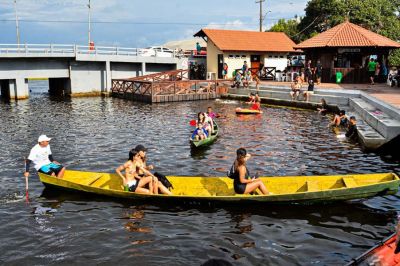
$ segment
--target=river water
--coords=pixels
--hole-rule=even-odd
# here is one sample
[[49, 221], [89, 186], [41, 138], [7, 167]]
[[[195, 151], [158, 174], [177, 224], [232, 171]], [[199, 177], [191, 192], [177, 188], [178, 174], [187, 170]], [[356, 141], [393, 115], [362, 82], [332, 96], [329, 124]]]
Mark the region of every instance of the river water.
[[[263, 106], [263, 116], [236, 116], [233, 111], [241, 103], [220, 100], [149, 105], [111, 98], [75, 98], [67, 100], [48, 97], [46, 91], [47, 81], [30, 82], [31, 96], [30, 100], [8, 103], [0, 102], [0, 145], [2, 149], [0, 156], [0, 235], [0, 264], [102, 264], [107, 265], [113, 263], [143, 265], [199, 265], [211, 258], [223, 259], [237, 265], [339, 265], [344, 264], [393, 232], [397, 213], [400, 208], [399, 195], [380, 197], [366, 200], [323, 205], [299, 206], [228, 206], [162, 205], [138, 203], [73, 193], [45, 190], [34, 172], [30, 179], [30, 203], [25, 203], [23, 171], [23, 157], [27, 155], [41, 133], [52, 137], [51, 146], [55, 159], [62, 162], [70, 169], [111, 172], [127, 158], [129, 149], [140, 143], [148, 147], [149, 162], [161, 172], [178, 175], [224, 175], [234, 159], [237, 147], [245, 147], [253, 156], [248, 165], [252, 170], [268, 176], [365, 173], [400, 171], [399, 163], [372, 153], [364, 153], [359, 145], [341, 141], [326, 127], [330, 119], [313, 111]], [[189, 123], [198, 111], [205, 110], [208, 105], [227, 117], [218, 121], [222, 133], [217, 142], [207, 149], [196, 152], [191, 150], [188, 141], [191, 129]]]

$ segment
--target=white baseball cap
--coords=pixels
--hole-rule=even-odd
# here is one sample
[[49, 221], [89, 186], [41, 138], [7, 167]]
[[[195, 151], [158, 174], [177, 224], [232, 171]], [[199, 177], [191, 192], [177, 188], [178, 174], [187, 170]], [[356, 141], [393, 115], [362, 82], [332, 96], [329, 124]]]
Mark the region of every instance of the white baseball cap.
[[41, 135], [40, 137], [39, 135], [38, 142], [49, 141], [52, 139], [50, 138], [45, 135]]

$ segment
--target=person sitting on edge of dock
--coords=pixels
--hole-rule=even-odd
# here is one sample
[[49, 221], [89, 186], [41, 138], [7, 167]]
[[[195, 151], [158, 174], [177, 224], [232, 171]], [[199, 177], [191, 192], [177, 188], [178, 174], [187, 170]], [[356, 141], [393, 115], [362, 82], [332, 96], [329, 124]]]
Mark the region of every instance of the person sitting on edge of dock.
[[234, 79], [234, 81], [231, 87], [234, 88], [234, 87], [239, 88], [241, 84], [242, 80], [242, 75], [240, 71], [236, 71]]
[[328, 106], [326, 101], [323, 97], [320, 102], [321, 102], [321, 108], [318, 107], [317, 109], [320, 114], [324, 115], [326, 114], [328, 110]]
[[298, 100], [299, 94], [300, 96], [301, 86], [300, 79], [301, 79], [298, 75], [295, 80], [291, 85], [291, 89], [290, 93], [292, 101], [294, 100]]
[[314, 94], [314, 81], [311, 79], [309, 79], [308, 82], [308, 90], [303, 92], [303, 96], [305, 101], [308, 102], [309, 102], [311, 95]]
[[330, 126], [334, 126], [338, 127], [341, 126], [347, 128], [348, 124], [348, 118], [347, 118], [345, 110], [341, 110], [340, 109], [339, 114], [336, 114], [333, 120], [329, 125]]
[[[120, 166], [116, 169], [116, 173], [122, 178], [123, 182], [124, 190], [127, 191], [140, 193], [147, 194], [153, 194], [153, 184], [151, 176], [146, 176], [140, 177], [137, 171], [139, 159], [140, 156], [138, 150], [132, 149], [129, 153], [129, 157], [127, 162]], [[125, 175], [122, 174], [122, 171], [125, 171]], [[148, 185], [149, 189], [145, 188], [146, 185]]]
[[140, 177], [147, 177], [147, 176], [151, 177], [153, 185], [153, 194], [159, 194], [160, 191], [163, 194], [172, 195], [171, 191], [160, 182], [157, 177], [149, 171], [154, 169], [153, 165], [146, 166], [146, 162], [147, 158], [146, 155], [147, 149], [142, 145], [140, 144], [135, 147], [135, 149], [138, 153], [139, 156], [137, 166], [138, 173]]
[[262, 181], [256, 177], [250, 177], [250, 174], [246, 166], [247, 160], [251, 157], [244, 148], [239, 148], [236, 153], [237, 157], [232, 166], [234, 179], [234, 189], [237, 194], [248, 194], [253, 192], [259, 189], [263, 195], [268, 195], [269, 193], [266, 187]]
[[348, 127], [345, 135], [348, 139], [353, 140], [358, 140], [358, 135], [356, 123], [357, 122], [355, 116], [351, 116], [349, 120]]
[[52, 154], [49, 143], [51, 139], [45, 135], [41, 135], [38, 139], [38, 143], [32, 148], [28, 157], [26, 161], [24, 175], [27, 179], [29, 175], [29, 170], [31, 162], [33, 162], [34, 166], [37, 171], [48, 175], [55, 176], [58, 178], [63, 178], [65, 170], [65, 167], [58, 162], [54, 160]]
[[259, 96], [257, 91], [255, 94], [255, 98], [253, 99], [255, 99], [254, 103], [251, 108], [252, 110], [256, 110], [261, 111], [261, 98]]
[[243, 87], [248, 88], [249, 88], [249, 85], [251, 81], [252, 83], [252, 78], [251, 71], [247, 71], [244, 75], [243, 83]]

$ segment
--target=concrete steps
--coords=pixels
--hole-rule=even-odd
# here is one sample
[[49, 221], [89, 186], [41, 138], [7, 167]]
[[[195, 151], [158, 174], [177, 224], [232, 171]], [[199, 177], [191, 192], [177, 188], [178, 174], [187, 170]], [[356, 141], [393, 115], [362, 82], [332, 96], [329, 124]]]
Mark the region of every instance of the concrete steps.
[[351, 98], [350, 101], [350, 107], [354, 109], [364, 121], [373, 127], [377, 131], [385, 138], [389, 141], [394, 138], [400, 134], [400, 121], [392, 118], [392, 117], [380, 109], [371, 104], [363, 99], [359, 98]]
[[344, 110], [346, 110], [346, 114], [348, 117], [353, 116], [355, 116], [357, 120], [357, 129], [359, 138], [362, 144], [366, 149], [371, 150], [376, 149], [382, 145], [387, 142], [386, 138], [384, 137], [367, 123], [362, 119], [354, 109], [348, 109], [351, 107], [347, 106], [340, 106], [339, 109]]
[[[357, 119], [358, 136], [364, 147], [370, 150], [375, 150], [400, 134], [400, 112], [391, 106], [381, 102], [373, 97], [360, 91], [353, 90], [334, 90], [324, 89], [322, 90], [316, 89], [310, 98], [310, 102], [305, 102], [302, 94], [297, 101], [292, 101], [290, 94], [291, 88], [287, 86], [260, 86], [258, 91], [263, 103], [282, 105], [303, 108], [316, 109], [322, 98], [325, 99], [332, 110], [345, 110], [348, 116], [354, 115]], [[250, 92], [256, 92], [256, 87], [250, 87], [249, 89], [239, 88], [230, 89], [227, 96], [243, 100], [247, 100]]]

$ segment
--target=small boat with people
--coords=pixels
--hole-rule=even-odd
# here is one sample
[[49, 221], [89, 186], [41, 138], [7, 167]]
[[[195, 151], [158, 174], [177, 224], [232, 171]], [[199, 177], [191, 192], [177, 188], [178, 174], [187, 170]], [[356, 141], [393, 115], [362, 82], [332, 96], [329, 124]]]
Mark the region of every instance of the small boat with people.
[[213, 131], [210, 135], [203, 139], [196, 140], [192, 138], [190, 138], [190, 142], [191, 146], [195, 148], [207, 146], [213, 143], [217, 138], [219, 133], [219, 129], [218, 125], [214, 120], [213, 122], [214, 129]]
[[374, 265], [391, 266], [400, 265], [400, 248], [398, 244], [396, 233], [393, 234], [370, 249], [358, 257], [350, 261], [346, 266], [363, 265]]
[[252, 194], [235, 194], [233, 180], [228, 177], [171, 176], [166, 176], [172, 185], [171, 195], [161, 194], [141, 194], [137, 192], [125, 191], [122, 179], [116, 174], [112, 173], [90, 172], [66, 170], [63, 177], [59, 178], [39, 172], [40, 181], [47, 187], [71, 190], [118, 198], [142, 199], [149, 200], [170, 199], [176, 201], [188, 201], [239, 202], [248, 203], [279, 204], [303, 204], [358, 199], [397, 193], [400, 182], [399, 177], [393, 173], [364, 174], [326, 176], [292, 176], [270, 177], [259, 177], [268, 189], [269, 195], [263, 195], [257, 190]]

